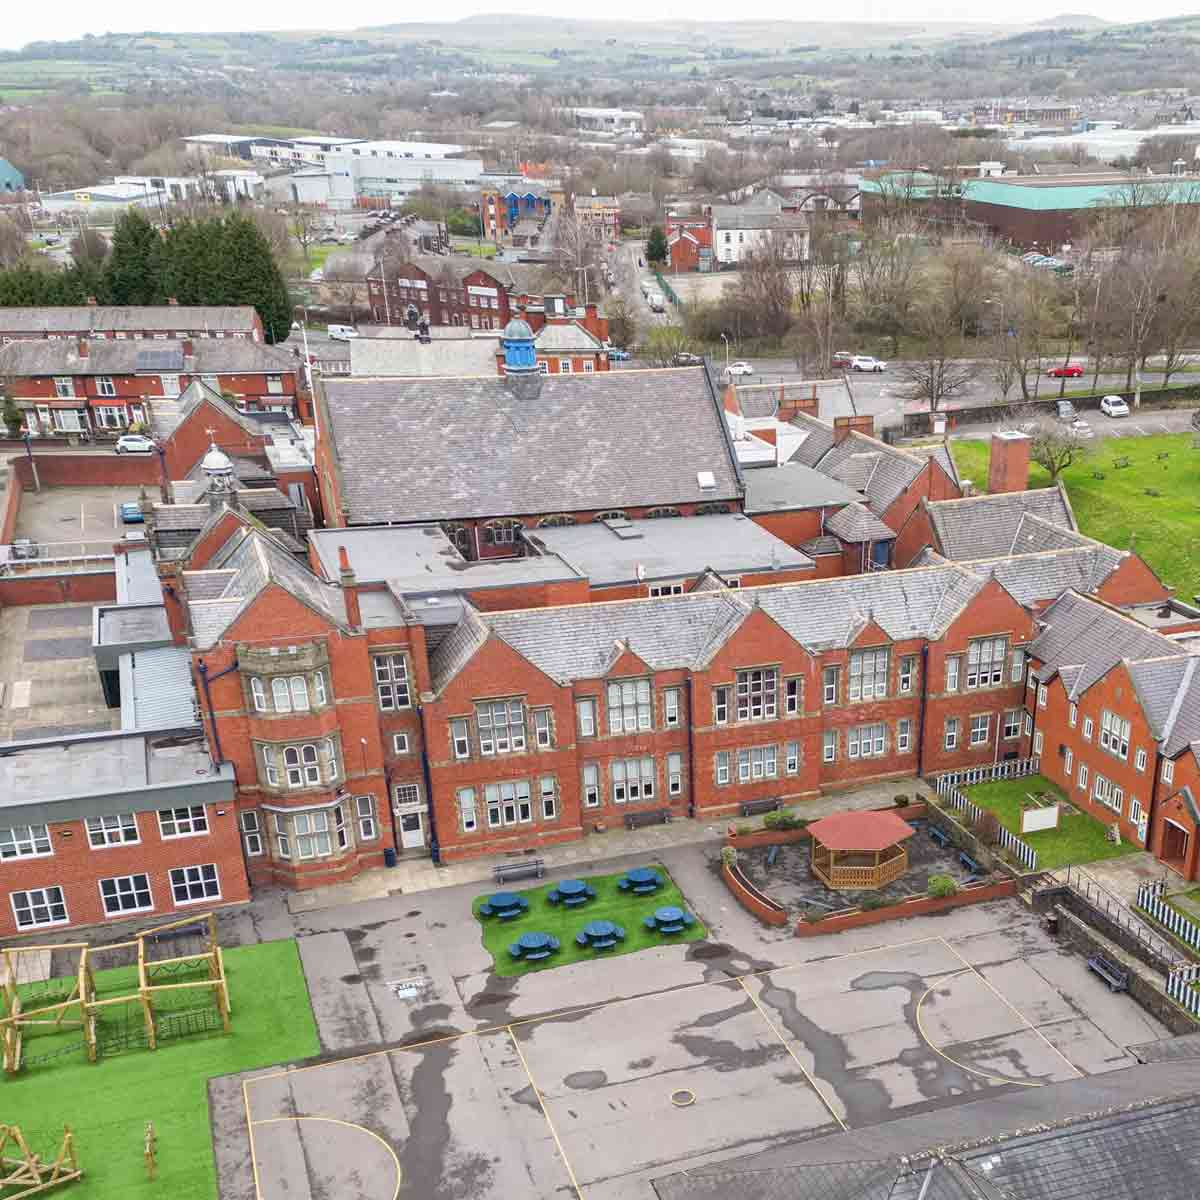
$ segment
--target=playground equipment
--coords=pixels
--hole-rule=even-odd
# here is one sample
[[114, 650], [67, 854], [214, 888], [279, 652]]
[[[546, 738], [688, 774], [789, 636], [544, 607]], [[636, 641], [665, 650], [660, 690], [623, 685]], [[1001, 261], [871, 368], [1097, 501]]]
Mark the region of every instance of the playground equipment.
[[[90, 1062], [96, 1062], [104, 1050], [124, 1049], [135, 1039], [156, 1050], [160, 1040], [214, 1027], [218, 1021], [225, 1034], [231, 1031], [229, 991], [213, 913], [207, 913], [148, 929], [126, 942], [94, 947], [85, 942], [0, 949], [0, 1038], [3, 1048], [3, 1067], [10, 1075], [21, 1069], [27, 1035], [80, 1030], [83, 1041], [33, 1059], [54, 1057], [77, 1048], [85, 1049]], [[109, 960], [124, 953], [131, 960], [136, 953], [136, 986], [118, 985], [111, 994], [97, 988], [92, 959], [101, 954]], [[171, 945], [179, 938], [200, 938], [202, 950], [163, 958], [154, 957], [164, 943]], [[68, 975], [49, 977], [45, 966], [56, 955], [78, 956], [77, 967]], [[209, 997], [205, 1008], [178, 1008], [171, 1000], [194, 993]], [[128, 1013], [130, 1004], [141, 1010], [132, 1030], [128, 1020], [113, 1026], [113, 1018]], [[0, 1191], [0, 1200], [10, 1199]]]
[[15, 1200], [43, 1193], [55, 1187], [73, 1182], [82, 1176], [75, 1154], [72, 1132], [68, 1126], [64, 1126], [63, 1142], [54, 1161], [46, 1162], [29, 1148], [19, 1126], [0, 1124], [0, 1199]]

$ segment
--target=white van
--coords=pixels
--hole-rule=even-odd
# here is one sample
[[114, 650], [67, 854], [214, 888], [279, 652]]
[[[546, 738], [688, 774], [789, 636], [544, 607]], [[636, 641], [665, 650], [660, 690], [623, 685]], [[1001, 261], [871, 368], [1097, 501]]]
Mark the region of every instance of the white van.
[[331, 339], [343, 341], [347, 341], [357, 337], [358, 335], [354, 327], [345, 325], [331, 324], [327, 326], [327, 334]]

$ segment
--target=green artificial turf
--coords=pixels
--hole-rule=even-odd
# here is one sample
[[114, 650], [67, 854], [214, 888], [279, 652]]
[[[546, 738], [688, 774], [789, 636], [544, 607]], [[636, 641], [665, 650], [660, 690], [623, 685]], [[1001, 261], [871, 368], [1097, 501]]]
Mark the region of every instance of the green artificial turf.
[[[481, 923], [484, 945], [492, 955], [496, 972], [499, 976], [514, 976], [585, 960], [631, 953], [658, 945], [703, 939], [707, 931], [699, 920], [683, 933], [665, 937], [645, 929], [642, 920], [660, 907], [672, 905], [691, 911], [684, 897], [665, 869], [655, 864], [655, 869], [665, 883], [656, 893], [635, 897], [619, 890], [617, 884], [623, 873], [582, 877], [596, 891], [596, 899], [576, 908], [550, 904], [545, 897], [556, 885], [548, 884], [518, 893], [529, 902], [529, 910], [523, 916], [507, 921], [479, 917], [479, 907], [492, 893], [479, 896], [473, 901], [472, 912]], [[514, 960], [507, 950], [520, 934], [529, 931], [545, 932], [559, 939], [562, 948], [547, 960], [531, 963]], [[576, 946], [575, 936], [589, 921], [607, 919], [624, 928], [627, 937], [612, 950], [596, 951]]]
[[972, 802], [994, 813], [1008, 831], [1015, 834], [1038, 852], [1038, 869], [1047, 870], [1071, 864], [1081, 864], [1113, 858], [1136, 852], [1141, 848], [1124, 840], [1119, 844], [1110, 843], [1106, 836], [1106, 826], [1085, 812], [1061, 813], [1059, 828], [1023, 834], [1021, 830], [1021, 804], [1029, 794], [1051, 793], [1061, 800], [1069, 801], [1060, 788], [1039, 774], [1018, 779], [997, 781], [963, 789]]
[[[1118, 549], [1128, 549], [1132, 534], [1136, 550], [1166, 583], [1173, 585], [1181, 597], [1188, 598], [1200, 591], [1200, 451], [1194, 450], [1192, 436], [1184, 434], [1094, 440], [1092, 455], [1068, 468], [1062, 477], [1081, 531]], [[961, 476], [972, 480], [980, 491], [986, 491], [990, 442], [955, 439], [950, 446]], [[1048, 472], [1034, 464], [1030, 472], [1030, 487], [1044, 487], [1050, 483]], [[1095, 430], [1102, 431], [1103, 416], [1087, 414]], [[1113, 465], [1122, 458], [1129, 460], [1127, 468]]]
[[[89, 1063], [83, 1050], [25, 1068], [18, 1076], [0, 1078], [0, 1122], [18, 1123], [32, 1149], [45, 1157], [58, 1153], [64, 1122], [72, 1128], [83, 1179], [69, 1188], [70, 1200], [131, 1200], [168, 1197], [172, 1200], [213, 1200], [217, 1193], [206, 1084], [209, 1078], [315, 1055], [320, 1046], [295, 941], [279, 941], [224, 950], [231, 999], [233, 1032], [228, 1036], [219, 1033], [167, 1042], [157, 1050], [133, 1049]], [[98, 997], [117, 993], [137, 979], [134, 967], [95, 972]], [[31, 1056], [82, 1040], [78, 1032], [27, 1036], [24, 1049]], [[157, 1136], [158, 1178], [148, 1182], [143, 1159], [145, 1122], [153, 1121]], [[166, 993], [189, 1000], [171, 1002], [195, 1008], [205, 1003], [195, 992]], [[36, 988], [23, 990], [26, 1008], [36, 1005]]]

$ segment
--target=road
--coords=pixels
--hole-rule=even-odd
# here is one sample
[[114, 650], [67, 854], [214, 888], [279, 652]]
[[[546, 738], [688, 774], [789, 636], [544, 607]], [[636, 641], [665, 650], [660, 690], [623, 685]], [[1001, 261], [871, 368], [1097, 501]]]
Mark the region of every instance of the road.
[[632, 307], [640, 330], [672, 323], [671, 306], [667, 305], [667, 312], [657, 315], [650, 308], [642, 294], [640, 284], [643, 279], [653, 280], [653, 272], [638, 266], [639, 256], [644, 250], [644, 243], [637, 241], [626, 241], [617, 244], [615, 251], [604, 250], [605, 258], [613, 269], [614, 279], [614, 291], [620, 294]]

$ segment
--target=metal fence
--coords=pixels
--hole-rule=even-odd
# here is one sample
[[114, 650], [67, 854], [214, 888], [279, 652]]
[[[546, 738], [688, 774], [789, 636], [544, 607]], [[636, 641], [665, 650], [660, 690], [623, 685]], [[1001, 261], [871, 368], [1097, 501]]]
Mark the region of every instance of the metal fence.
[[[941, 776], [936, 783], [936, 793], [945, 799], [958, 811], [966, 815], [973, 825], [977, 826], [983, 823], [989, 812], [974, 803], [955, 785], [950, 776]], [[1035, 849], [1005, 828], [993, 815], [999, 845], [1015, 857], [1026, 872], [1038, 871], [1038, 855]], [[986, 771], [992, 768], [979, 768], [966, 772], [953, 773], [959, 775], [968, 775], [980, 771]], [[983, 782], [989, 781], [990, 775], [972, 781]], [[1035, 762], [1038, 760], [1022, 760], [1026, 762]], [[1036, 773], [1028, 770], [1023, 774]]]
[[1200, 1020], [1200, 991], [1196, 988], [1200, 980], [1200, 963], [1176, 966], [1167, 974], [1166, 989], [1167, 996], [1194, 1017]]
[[1033, 756], [1028, 758], [1004, 760], [996, 763], [947, 772], [938, 777], [938, 787], [945, 781], [952, 785], [971, 785], [1005, 779], [1014, 779], [1040, 773], [1040, 757]]
[[1147, 881], [1139, 885], [1136, 900], [1137, 907], [1143, 910], [1181, 942], [1195, 950], [1200, 952], [1200, 925], [1175, 909], [1163, 899], [1166, 884], [1164, 879]]
[[1059, 880], [1138, 941], [1152, 954], [1169, 965], [1186, 963], [1183, 955], [1148, 926], [1125, 900], [1111, 892], [1089, 875], [1082, 868], [1072, 865], [1067, 868], [1065, 875], [1060, 875]]

